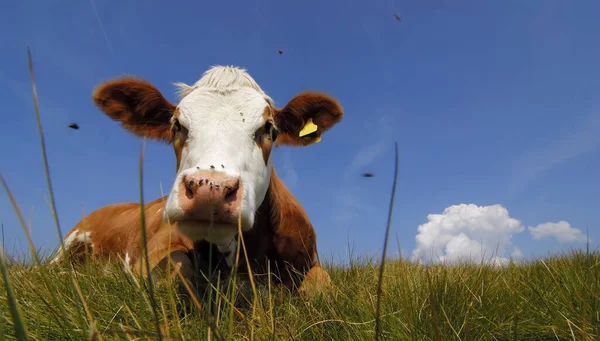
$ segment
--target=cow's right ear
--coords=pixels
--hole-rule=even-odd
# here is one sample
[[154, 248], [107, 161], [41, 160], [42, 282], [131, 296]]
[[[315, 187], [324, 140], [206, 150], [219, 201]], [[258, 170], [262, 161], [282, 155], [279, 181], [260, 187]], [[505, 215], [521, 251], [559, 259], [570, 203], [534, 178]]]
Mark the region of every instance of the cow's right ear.
[[138, 136], [170, 143], [172, 134], [171, 129], [171, 119], [175, 110], [176, 106], [166, 100], [157, 88], [147, 81], [130, 77], [124, 77], [119, 79], [105, 82], [96, 88], [93, 94], [93, 99], [96, 105], [108, 116], [113, 120], [121, 122], [122, 127]]
[[306, 146], [320, 141], [321, 135], [340, 122], [344, 114], [339, 102], [332, 97], [324, 93], [318, 92], [303, 92], [293, 98], [284, 108], [276, 110], [274, 119], [279, 129], [280, 134], [276, 141], [276, 145], [301, 146]]

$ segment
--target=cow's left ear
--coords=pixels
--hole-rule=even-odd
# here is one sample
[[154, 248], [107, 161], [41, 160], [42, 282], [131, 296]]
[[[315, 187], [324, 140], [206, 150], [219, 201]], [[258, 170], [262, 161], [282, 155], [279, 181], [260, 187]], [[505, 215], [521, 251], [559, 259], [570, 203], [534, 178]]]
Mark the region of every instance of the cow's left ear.
[[169, 143], [172, 137], [171, 120], [176, 106], [165, 99], [159, 90], [146, 80], [130, 77], [123, 77], [118, 79], [105, 82], [96, 88], [93, 94], [93, 99], [96, 105], [109, 117], [113, 120], [120, 122], [123, 128], [136, 135]]
[[343, 116], [343, 111], [338, 101], [326, 94], [317, 92], [304, 92], [294, 97], [284, 108], [277, 110], [274, 116], [275, 122], [279, 130], [279, 135], [276, 140], [276, 145], [305, 146], [319, 142], [323, 133], [328, 130], [340, 121]]

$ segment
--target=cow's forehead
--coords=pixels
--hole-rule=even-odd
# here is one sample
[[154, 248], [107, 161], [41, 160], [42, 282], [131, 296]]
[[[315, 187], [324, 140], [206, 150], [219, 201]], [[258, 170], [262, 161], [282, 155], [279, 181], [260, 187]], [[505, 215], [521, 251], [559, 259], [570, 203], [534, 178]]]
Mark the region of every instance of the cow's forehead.
[[177, 115], [183, 125], [190, 129], [201, 129], [215, 124], [226, 123], [230, 125], [242, 126], [252, 129], [264, 123], [271, 112], [270, 107], [273, 107], [273, 101], [261, 88], [253, 78], [242, 68], [231, 66], [214, 66], [205, 72], [199, 80], [192, 85], [176, 83], [180, 100], [178, 107]]
[[271, 114], [270, 105], [262, 94], [251, 88], [242, 88], [230, 90], [225, 92], [202, 88], [197, 88], [181, 100], [177, 107], [177, 119], [191, 132], [200, 130], [213, 129], [226, 130], [221, 132], [235, 133], [235, 131], [256, 129], [264, 124], [270, 118]]
[[181, 100], [196, 90], [207, 90], [217, 92], [225, 93], [244, 88], [254, 89], [258, 94], [262, 95], [269, 105], [273, 106], [273, 101], [261, 88], [255, 80], [249, 75], [245, 69], [233, 66], [214, 66], [206, 71], [199, 80], [190, 86], [184, 83], [175, 83], [178, 89], [178, 95]]

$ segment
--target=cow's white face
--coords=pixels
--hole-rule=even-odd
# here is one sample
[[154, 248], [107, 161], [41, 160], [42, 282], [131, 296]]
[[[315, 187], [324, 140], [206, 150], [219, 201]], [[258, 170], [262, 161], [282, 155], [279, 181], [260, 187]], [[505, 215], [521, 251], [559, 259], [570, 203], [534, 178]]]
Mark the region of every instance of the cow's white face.
[[[212, 238], [211, 234], [235, 233], [240, 214], [243, 229], [250, 229], [254, 223], [254, 214], [264, 199], [270, 183], [271, 171], [273, 167], [271, 155], [272, 143], [277, 136], [277, 129], [274, 123], [272, 101], [244, 71], [234, 68], [210, 69], [194, 87], [183, 86], [183, 96], [173, 117], [174, 126], [184, 142], [181, 148], [177, 176], [168, 198], [164, 213], [167, 219], [179, 222], [180, 229], [195, 239]], [[235, 204], [228, 206], [229, 212], [218, 212], [212, 220], [208, 217], [199, 217], [186, 211], [182, 206], [189, 205], [189, 199], [180, 192], [189, 188], [180, 185], [188, 177], [195, 177], [197, 181], [205, 179], [214, 182], [212, 192], [224, 191], [224, 182], [240, 181]], [[201, 194], [197, 196], [201, 202], [192, 204], [193, 207], [209, 204]], [[223, 203], [218, 194], [213, 196], [215, 209]], [[218, 232], [208, 233], [216, 228]]]
[[190, 238], [197, 240], [204, 239], [222, 246], [237, 233], [239, 221], [244, 231], [253, 227], [256, 211], [265, 199], [269, 186], [273, 167], [271, 151], [275, 143], [299, 146], [305, 146], [320, 141], [321, 134], [341, 120], [343, 113], [337, 101], [322, 93], [304, 93], [294, 97], [283, 109], [275, 109], [272, 101], [243, 69], [219, 66], [209, 69], [198, 82], [191, 86], [179, 84], [181, 102], [176, 106], [167, 101], [154, 86], [145, 81], [129, 78], [107, 82], [97, 89], [94, 95], [95, 103], [112, 119], [120, 121], [126, 129], [138, 135], [168, 142], [173, 145], [177, 161], [177, 174], [167, 199], [163, 217], [172, 223], [178, 223], [179, 229]]

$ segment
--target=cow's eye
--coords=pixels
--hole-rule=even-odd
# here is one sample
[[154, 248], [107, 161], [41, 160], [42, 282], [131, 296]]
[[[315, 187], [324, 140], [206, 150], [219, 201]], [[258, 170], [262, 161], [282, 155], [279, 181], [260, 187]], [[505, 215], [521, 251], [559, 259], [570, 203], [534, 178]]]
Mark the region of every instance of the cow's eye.
[[270, 138], [271, 138], [274, 142], [279, 134], [279, 130], [274, 126], [272, 122], [268, 121], [265, 125], [265, 131]]

